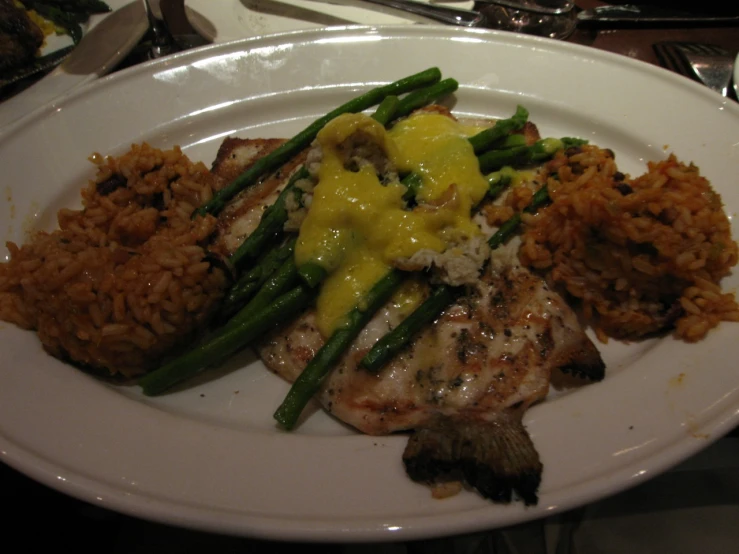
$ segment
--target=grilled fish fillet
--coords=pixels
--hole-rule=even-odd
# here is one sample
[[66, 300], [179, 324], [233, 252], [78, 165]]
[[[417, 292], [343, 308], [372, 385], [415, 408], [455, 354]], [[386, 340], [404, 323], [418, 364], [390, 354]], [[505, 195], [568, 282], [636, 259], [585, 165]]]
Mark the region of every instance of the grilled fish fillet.
[[[324, 382], [316, 398], [328, 413], [368, 435], [382, 435], [402, 431], [412, 431], [403, 459], [408, 475], [417, 481], [431, 484], [462, 480], [493, 501], [509, 502], [515, 493], [527, 504], [535, 504], [543, 466], [521, 419], [527, 408], [547, 397], [552, 372], [560, 370], [595, 380], [603, 379], [604, 364], [595, 346], [583, 331], [574, 312], [543, 280], [520, 265], [513, 246], [497, 250], [480, 281], [471, 286], [400, 354], [376, 375], [358, 366], [361, 359], [380, 338], [403, 319], [403, 308], [391, 300], [378, 312]], [[292, 383], [325, 342], [316, 326], [314, 310], [307, 311], [265, 337], [256, 348], [267, 367]], [[265, 180], [259, 187], [244, 192], [222, 217], [221, 236], [217, 243], [228, 254], [256, 225], [264, 206], [273, 202], [295, 166]], [[229, 139], [223, 145], [212, 170], [223, 177], [238, 164], [247, 167], [263, 152], [260, 141]]]
[[[535, 503], [542, 469], [539, 457], [520, 419], [527, 408], [547, 396], [553, 370], [565, 370], [597, 380], [603, 377], [604, 365], [595, 346], [584, 333], [570, 307], [540, 279], [510, 258], [506, 261], [494, 263], [481, 280], [416, 337], [406, 349], [376, 375], [359, 367], [359, 361], [382, 335], [401, 321], [399, 306], [390, 302], [373, 318], [323, 384], [317, 398], [327, 412], [367, 434], [381, 435], [414, 429], [403, 457], [409, 475], [415, 480], [431, 483], [450, 479], [465, 481], [486, 497], [499, 501], [509, 501], [514, 491], [528, 504]], [[324, 342], [315, 325], [313, 311], [309, 311], [270, 335], [258, 347], [259, 356], [270, 369], [292, 383]]]

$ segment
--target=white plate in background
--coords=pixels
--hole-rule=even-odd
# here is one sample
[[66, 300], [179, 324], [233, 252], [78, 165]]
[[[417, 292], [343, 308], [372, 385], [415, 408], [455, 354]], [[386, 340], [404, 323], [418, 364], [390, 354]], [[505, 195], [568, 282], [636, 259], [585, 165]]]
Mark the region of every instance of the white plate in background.
[[[50, 73], [28, 88], [0, 104], [0, 128], [12, 122], [68, 92], [107, 73], [129, 53], [143, 36], [148, 28], [148, 24], [141, 0], [105, 0], [112, 12], [92, 15], [83, 27], [83, 38], [67, 59]], [[45, 55], [73, 43], [70, 37], [64, 36], [47, 37], [49, 44], [44, 50]]]
[[[407, 540], [483, 530], [554, 514], [645, 481], [702, 449], [739, 423], [738, 325], [723, 324], [699, 344], [687, 344], [668, 338], [627, 345], [613, 341], [599, 347], [609, 368], [605, 381], [550, 399], [528, 411], [524, 420], [545, 465], [538, 506], [491, 504], [470, 491], [442, 501], [432, 499], [428, 489], [407, 479], [401, 463], [405, 436], [372, 437], [359, 435], [317, 410], [293, 434], [277, 430], [271, 416], [289, 387], [246, 353], [194, 383], [158, 398], [144, 398], [136, 387], [115, 387], [102, 383], [45, 354], [34, 334], [0, 323], [0, 459], [46, 485], [106, 508], [179, 526], [272, 539], [334, 541]], [[87, 157], [93, 152], [119, 154], [141, 140], [163, 149], [179, 144], [191, 158], [211, 163], [224, 136], [287, 137], [359, 92], [436, 65], [460, 82], [454, 111], [467, 116], [507, 117], [522, 103], [544, 136], [579, 136], [614, 150], [621, 170], [636, 175], [669, 151], [697, 164], [721, 194], [732, 217], [739, 209], [739, 190], [733, 185], [739, 170], [739, 105], [691, 81], [646, 63], [573, 44], [501, 32], [418, 25], [340, 28], [289, 33], [211, 46], [145, 64], [108, 76], [23, 119], [0, 135], [0, 155], [7, 201], [0, 206], [3, 240], [22, 241], [32, 228], [53, 228], [59, 207], [79, 206], [79, 190], [95, 172]], [[739, 277], [728, 278], [724, 287], [735, 291]]]

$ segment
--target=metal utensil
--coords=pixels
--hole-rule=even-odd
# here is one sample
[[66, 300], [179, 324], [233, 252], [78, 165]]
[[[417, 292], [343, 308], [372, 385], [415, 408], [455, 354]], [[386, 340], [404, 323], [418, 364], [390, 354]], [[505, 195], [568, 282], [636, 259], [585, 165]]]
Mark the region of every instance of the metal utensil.
[[449, 7], [418, 2], [411, 0], [363, 0], [367, 2], [396, 9], [424, 17], [447, 24], [465, 27], [480, 27], [484, 22], [485, 16], [478, 12], [469, 10]]
[[149, 24], [151, 34], [153, 36], [148, 55], [149, 59], [155, 59], [177, 52], [180, 48], [176, 44], [161, 20], [154, 15], [149, 0], [143, 0], [144, 7]]
[[467, 10], [417, 2], [412, 0], [363, 0], [369, 3], [390, 7], [419, 15], [448, 24], [470, 28], [481, 27], [517, 32], [558, 39], [563, 39], [570, 35], [576, 28], [576, 16], [574, 10], [558, 15], [531, 12], [494, 4], [488, 4], [481, 7], [479, 11]]
[[475, 0], [483, 4], [494, 4], [510, 8], [538, 13], [554, 15], [563, 14], [572, 10], [576, 6], [572, 0]]
[[486, 16], [482, 26], [489, 28], [526, 34], [562, 40], [570, 36], [575, 30], [577, 26], [576, 10], [557, 15], [540, 13], [498, 5], [490, 4], [481, 7], [480, 11]]
[[197, 33], [196, 29], [192, 26], [188, 18], [184, 4], [184, 0], [160, 0], [159, 6], [163, 21], [169, 33], [179, 47], [185, 50], [211, 44], [211, 42]]
[[578, 22], [608, 25], [616, 23], [641, 24], [659, 24], [666, 23], [687, 25], [729, 23], [739, 22], [739, 15], [726, 15], [690, 12], [669, 7], [662, 7], [650, 5], [628, 4], [621, 5], [606, 5], [580, 11], [578, 15]]
[[725, 96], [729, 94], [729, 88], [733, 74], [734, 56], [724, 49], [716, 45], [691, 42], [672, 42], [668, 41], [656, 43], [653, 47], [660, 64], [667, 68], [697, 80], [713, 90]]

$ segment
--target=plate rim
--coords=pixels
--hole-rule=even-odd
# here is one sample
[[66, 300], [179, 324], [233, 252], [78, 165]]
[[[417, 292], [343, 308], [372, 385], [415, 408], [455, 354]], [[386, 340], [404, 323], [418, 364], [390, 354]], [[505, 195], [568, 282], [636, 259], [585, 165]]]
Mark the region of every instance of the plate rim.
[[392, 35], [396, 31], [402, 34], [443, 34], [448, 33], [474, 36], [481, 39], [486, 36], [495, 41], [501, 40], [505, 43], [536, 44], [583, 54], [590, 58], [620, 63], [637, 71], [659, 76], [681, 87], [691, 89], [694, 94], [715, 100], [718, 109], [739, 114], [739, 103], [729, 101], [696, 81], [662, 67], [621, 54], [566, 41], [493, 29], [452, 27], [441, 25], [366, 25], [356, 24], [280, 32], [214, 43], [175, 53], [167, 57], [147, 61], [97, 78], [59, 96], [47, 104], [29, 112], [12, 122], [0, 127], [0, 141], [5, 135], [10, 135], [13, 128], [19, 128], [64, 106], [67, 102], [75, 102], [82, 96], [121, 80], [132, 78], [140, 73], [146, 73], [159, 67], [203, 59], [215, 51], [227, 53], [233, 50], [252, 47], [261, 43], [281, 42], [287, 39], [305, 37], [303, 42], [310, 42], [310, 37], [332, 36], [348, 33]]
[[[649, 68], [650, 73], [661, 69], [641, 61], [571, 43], [564, 43], [537, 37], [527, 37], [499, 31], [483, 30], [452, 30], [446, 26], [403, 26], [345, 26], [329, 29], [317, 29], [294, 31], [232, 41], [181, 53], [170, 59], [152, 61], [103, 78], [60, 99], [52, 105], [25, 116], [7, 129], [0, 131], [0, 149], [15, 128], [31, 124], [70, 103], [76, 102], [88, 94], [97, 94], [106, 87], [115, 85], [119, 79], [128, 79], [140, 73], [147, 73], [161, 67], [187, 63], [207, 57], [214, 52], [223, 52], [260, 43], [278, 42], [290, 38], [332, 35], [344, 33], [386, 33], [390, 35], [411, 33], [454, 35], [471, 33], [507, 43], [543, 44], [587, 54], [590, 58], [603, 56], [607, 59], [636, 64], [643, 69]], [[52, 487], [84, 500], [102, 504], [110, 509], [141, 516], [141, 506], [130, 492], [123, 494], [123, 499], [96, 501], [93, 492], [83, 485], [84, 478], [60, 484], [51, 467], [45, 468], [44, 459], [39, 456], [34, 467], [25, 466], [18, 455], [4, 445], [1, 459], [17, 469]], [[335, 537], [328, 537], [326, 530], [311, 526], [296, 529], [286, 533], [294, 539], [352, 541], [409, 539], [433, 536], [428, 529], [407, 525], [398, 530], [359, 528], [344, 532]], [[155, 500], [143, 494], [141, 498], [147, 503], [147, 517], [166, 523], [192, 525], [218, 532], [247, 531], [249, 535], [275, 539], [278, 530], [285, 536], [284, 523], [270, 530], [263, 525], [256, 528], [240, 525], [235, 530], [233, 522], [197, 522], [188, 517], [165, 514], [167, 503], [158, 508]], [[679, 447], [674, 444], [663, 450], [662, 462], [652, 466], [649, 473], [632, 473], [631, 478], [612, 488], [608, 494], [633, 486], [680, 462], [668, 454]], [[700, 427], [712, 433], [710, 442], [692, 442], [692, 454], [729, 431], [739, 417], [739, 411], [733, 419], [711, 420], [709, 425]], [[693, 88], [694, 93], [714, 95], [693, 81], [674, 81]], [[524, 521], [531, 518], [521, 517], [519, 512], [511, 510], [509, 523]], [[590, 495], [585, 494], [580, 497], [582, 503], [604, 495], [600, 492], [591, 491]], [[479, 528], [474, 522], [462, 531], [470, 531]], [[623, 475], [633, 472], [632, 466], [624, 466]], [[739, 107], [728, 111], [739, 117]], [[0, 445], [8, 440], [0, 432]], [[663, 76], [672, 78], [672, 73], [663, 70]], [[438, 530], [443, 534], [448, 533], [448, 528], [443, 527]], [[717, 100], [713, 95], [705, 97]], [[679, 448], [683, 453], [687, 452], [685, 448]]]

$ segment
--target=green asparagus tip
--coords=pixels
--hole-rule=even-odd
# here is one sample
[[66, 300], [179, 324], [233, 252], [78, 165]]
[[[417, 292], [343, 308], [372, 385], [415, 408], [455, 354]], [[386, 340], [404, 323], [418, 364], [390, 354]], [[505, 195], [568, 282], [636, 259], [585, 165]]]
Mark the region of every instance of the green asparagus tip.
[[446, 285], [440, 285], [434, 289], [427, 299], [396, 327], [381, 338], [361, 360], [360, 365], [368, 371], [377, 373], [409, 343], [423, 327], [429, 324], [439, 316], [443, 310], [453, 302], [455, 294], [454, 290]]
[[526, 108], [521, 105], [517, 105], [516, 111], [512, 118], [522, 127], [528, 120], [529, 116], [529, 112]]

